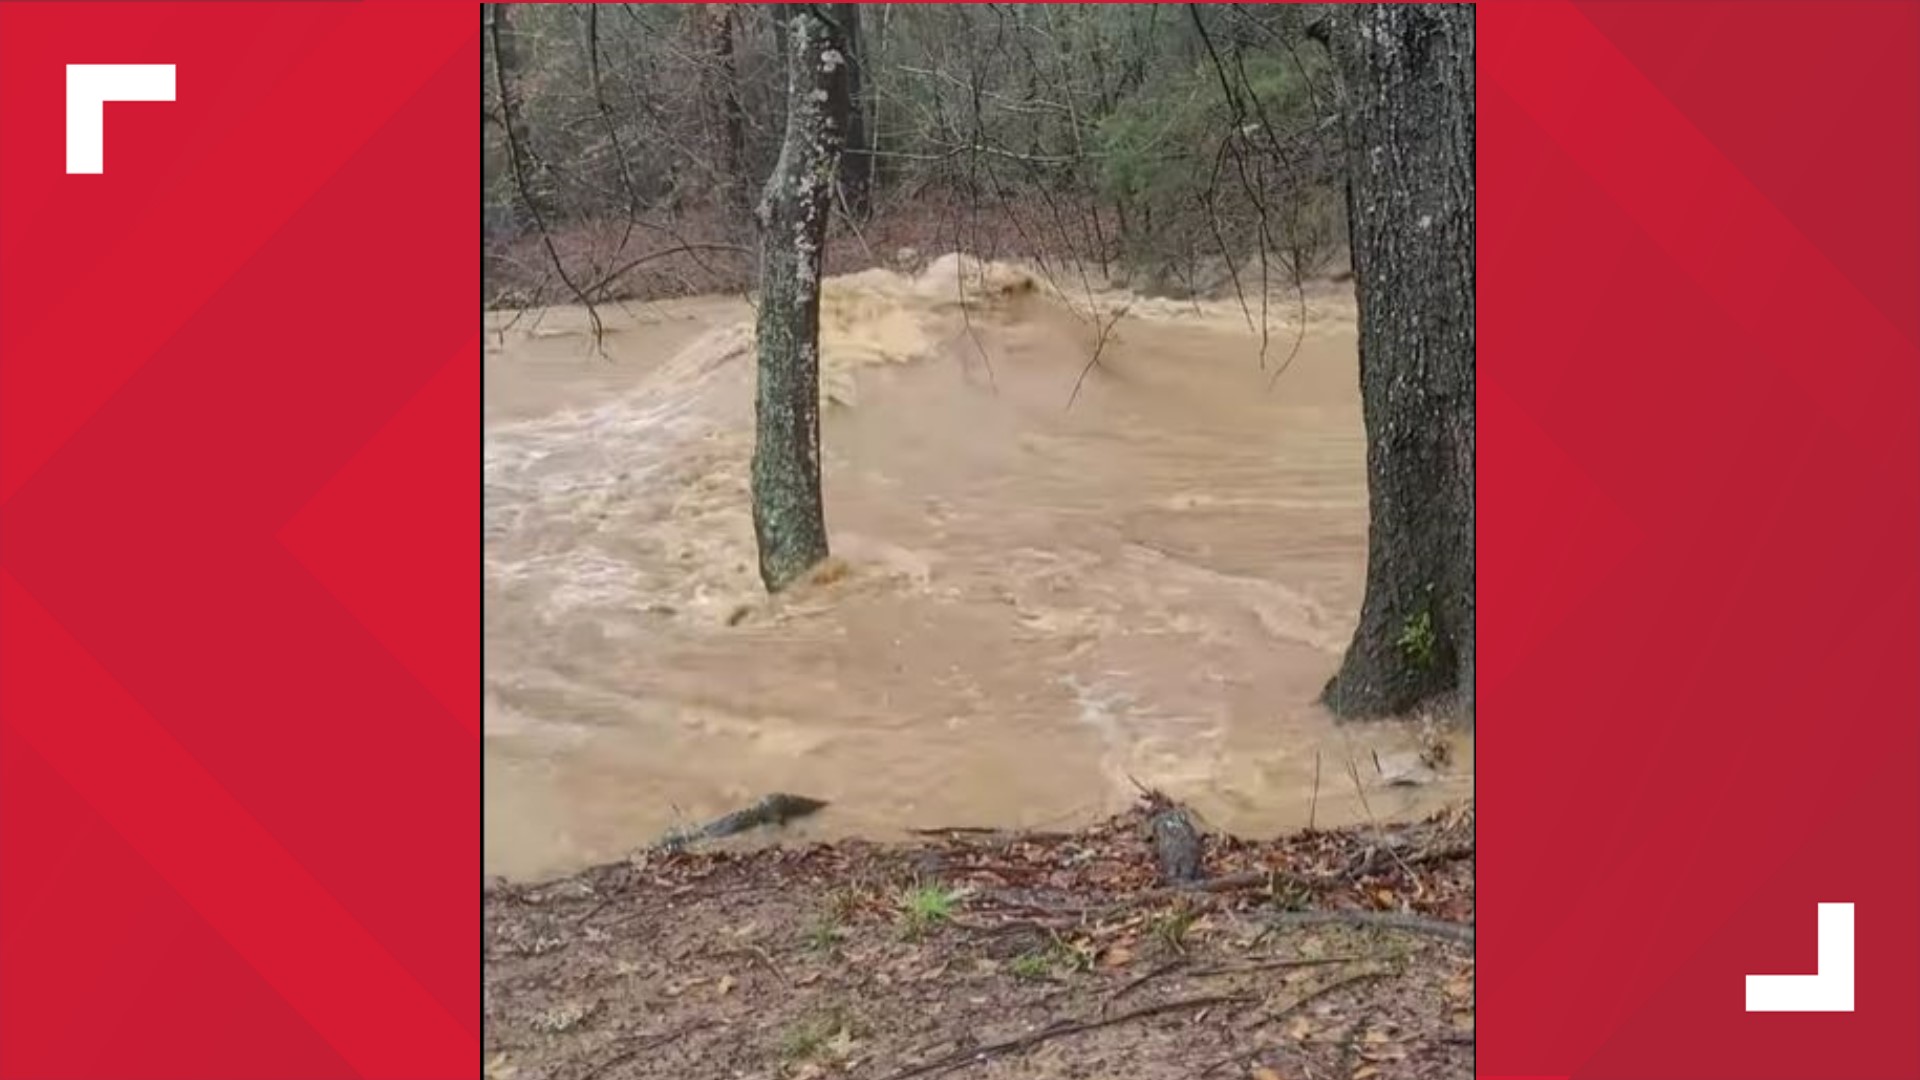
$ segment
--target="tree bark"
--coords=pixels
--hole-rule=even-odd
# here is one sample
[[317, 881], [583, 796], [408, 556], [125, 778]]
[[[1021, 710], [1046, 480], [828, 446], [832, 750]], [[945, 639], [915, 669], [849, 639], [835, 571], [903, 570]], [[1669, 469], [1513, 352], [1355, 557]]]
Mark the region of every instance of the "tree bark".
[[1359, 627], [1323, 699], [1338, 714], [1354, 717], [1399, 714], [1453, 697], [1470, 719], [1474, 709], [1475, 521], [1475, 15], [1468, 5], [1358, 4], [1329, 15], [1328, 38], [1344, 88], [1353, 260], [1359, 311], [1360, 378], [1368, 446], [1370, 529], [1366, 590]]
[[786, 14], [788, 72], [787, 123], [780, 155], [756, 215], [760, 230], [760, 300], [757, 324], [758, 368], [756, 443], [752, 466], [753, 511], [761, 577], [769, 592], [786, 587], [829, 554], [823, 513], [819, 443], [819, 301], [825, 239], [837, 166], [844, 142], [849, 104], [847, 54], [843, 29], [817, 5], [795, 5]]
[[712, 3], [689, 5], [701, 56], [698, 107], [706, 133], [706, 150], [723, 208], [744, 215], [748, 208], [750, 187], [744, 167], [745, 145], [745, 113], [739, 95], [735, 53], [734, 12], [731, 5]]
[[841, 25], [847, 47], [849, 112], [847, 124], [846, 153], [841, 172], [841, 188], [845, 195], [849, 212], [857, 220], [864, 221], [870, 216], [874, 166], [868, 96], [864, 86], [865, 43], [861, 40], [860, 21], [860, 5], [856, 3], [833, 4], [833, 14]]
[[513, 24], [512, 5], [493, 3], [483, 7], [485, 27], [491, 51], [496, 98], [507, 144], [507, 157], [515, 174], [518, 193], [531, 208], [537, 193], [539, 163], [532, 153], [530, 130], [524, 116], [524, 105], [520, 88], [523, 60], [518, 34]]

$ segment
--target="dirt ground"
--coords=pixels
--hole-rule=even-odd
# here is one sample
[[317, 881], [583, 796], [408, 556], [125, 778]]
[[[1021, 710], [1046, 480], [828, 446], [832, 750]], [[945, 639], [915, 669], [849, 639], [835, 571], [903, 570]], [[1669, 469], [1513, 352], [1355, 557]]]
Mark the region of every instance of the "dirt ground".
[[485, 1051], [488, 1080], [605, 1080], [812, 1077], [906, 1080], [911, 1077], [1322, 1080], [1471, 1078], [1474, 1054], [1474, 814], [1470, 803], [1412, 825], [1310, 831], [1262, 844], [1209, 836], [1200, 887], [1162, 886], [1146, 824], [1154, 803], [1076, 834], [938, 833], [922, 843], [648, 854], [539, 885], [490, 884], [485, 899]]

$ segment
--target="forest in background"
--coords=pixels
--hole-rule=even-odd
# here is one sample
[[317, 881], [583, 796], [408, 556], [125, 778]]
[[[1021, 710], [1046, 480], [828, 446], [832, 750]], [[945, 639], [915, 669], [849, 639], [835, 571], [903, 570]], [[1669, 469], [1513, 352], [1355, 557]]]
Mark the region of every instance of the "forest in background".
[[[1030, 260], [1079, 284], [1118, 285], [1155, 295], [1251, 295], [1345, 268], [1347, 235], [1337, 79], [1315, 33], [1312, 5], [965, 5], [831, 4], [852, 32], [852, 111], [829, 233], [827, 272], [905, 264], [948, 251]], [[786, 79], [776, 12], [768, 5], [494, 5], [483, 8], [485, 301], [495, 307], [748, 291], [756, 280], [753, 210], [778, 156], [786, 115]]]

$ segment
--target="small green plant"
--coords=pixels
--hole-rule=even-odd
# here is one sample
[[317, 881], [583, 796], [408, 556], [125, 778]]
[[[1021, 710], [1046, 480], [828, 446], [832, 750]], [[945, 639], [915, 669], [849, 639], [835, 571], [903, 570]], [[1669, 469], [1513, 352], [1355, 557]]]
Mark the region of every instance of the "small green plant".
[[1422, 609], [1418, 614], [1407, 619], [1396, 641], [1397, 646], [1408, 661], [1421, 668], [1430, 668], [1434, 665], [1437, 643], [1430, 609]]
[[1197, 912], [1185, 907], [1178, 907], [1155, 916], [1149, 924], [1152, 935], [1162, 946], [1174, 952], [1184, 954], [1187, 936], [1198, 919]]
[[1014, 959], [1008, 969], [1017, 978], [1025, 980], [1044, 979], [1056, 974], [1071, 974], [1093, 970], [1099, 949], [1089, 941], [1072, 941], [1052, 932], [1045, 944], [1035, 946]]
[[1085, 972], [1093, 969], [1098, 951], [1097, 947], [1085, 939], [1070, 941], [1055, 934], [1050, 950], [1055, 965], [1073, 972]]
[[1050, 951], [1036, 949], [1025, 953], [1014, 959], [1010, 966], [1011, 973], [1017, 978], [1030, 981], [1043, 979], [1050, 973], [1054, 965], [1054, 958]]
[[809, 1014], [791, 1025], [782, 1034], [780, 1051], [783, 1062], [791, 1064], [819, 1057], [832, 1051], [836, 1043], [849, 1044], [856, 1034], [854, 1022], [843, 1009], [836, 1007]]
[[836, 924], [844, 924], [852, 921], [860, 911], [867, 896], [858, 885], [844, 885], [834, 889], [826, 896], [826, 918]]
[[806, 932], [803, 938], [803, 943], [808, 950], [815, 952], [828, 952], [836, 947], [844, 935], [843, 931], [839, 923], [830, 917], [824, 917], [817, 920]]
[[812, 1020], [805, 1020], [788, 1029], [782, 1037], [781, 1052], [784, 1061], [794, 1062], [814, 1057], [833, 1034], [832, 1030]]
[[922, 885], [906, 890], [900, 898], [899, 911], [903, 932], [909, 939], [918, 938], [938, 924], [950, 921], [961, 893], [937, 885]]

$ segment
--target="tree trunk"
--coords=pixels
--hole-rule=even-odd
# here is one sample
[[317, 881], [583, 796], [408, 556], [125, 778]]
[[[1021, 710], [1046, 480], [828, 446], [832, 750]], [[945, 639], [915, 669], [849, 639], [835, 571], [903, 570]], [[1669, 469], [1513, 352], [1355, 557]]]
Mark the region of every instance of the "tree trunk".
[[744, 170], [745, 114], [739, 96], [734, 43], [734, 12], [731, 5], [710, 3], [689, 6], [700, 48], [703, 54], [700, 68], [699, 107], [706, 133], [707, 152], [722, 207], [744, 215], [749, 207], [749, 183]]
[[514, 173], [518, 193], [530, 211], [538, 211], [542, 165], [532, 149], [530, 130], [524, 115], [524, 105], [520, 84], [524, 59], [518, 33], [513, 24], [513, 5], [494, 3], [485, 6], [486, 26], [493, 62], [494, 87], [507, 142], [508, 159]]
[[[494, 3], [483, 5], [483, 28], [492, 63], [491, 72], [504, 143], [502, 160], [514, 197], [492, 209], [491, 233], [514, 232], [529, 219], [544, 231], [543, 196], [547, 186], [544, 165], [533, 151], [529, 127], [525, 118], [521, 82], [525, 60], [520, 37], [513, 24], [513, 5]], [[502, 275], [498, 250], [483, 256], [482, 283], [483, 297], [490, 297], [492, 289]], [[490, 198], [492, 194], [494, 154], [483, 151], [483, 168]]]
[[833, 4], [833, 16], [839, 21], [847, 47], [849, 112], [847, 122], [846, 155], [841, 172], [841, 185], [850, 215], [861, 222], [870, 215], [874, 168], [868, 95], [865, 85], [864, 67], [866, 56], [860, 30], [860, 5], [855, 3]]
[[1339, 671], [1325, 689], [1324, 700], [1338, 714], [1357, 717], [1396, 714], [1454, 695], [1469, 718], [1474, 708], [1475, 542], [1475, 14], [1465, 5], [1358, 4], [1331, 14], [1328, 37], [1344, 88], [1353, 259], [1359, 312], [1360, 377], [1368, 448], [1370, 531], [1366, 589], [1359, 625]]
[[819, 303], [825, 236], [849, 107], [847, 54], [842, 29], [816, 5], [795, 5], [786, 14], [788, 70], [787, 123], [780, 155], [756, 215], [760, 229], [760, 294], [757, 326], [758, 370], [756, 443], [752, 466], [753, 511], [761, 577], [769, 591], [779, 591], [828, 555], [822, 501], [819, 444]]

